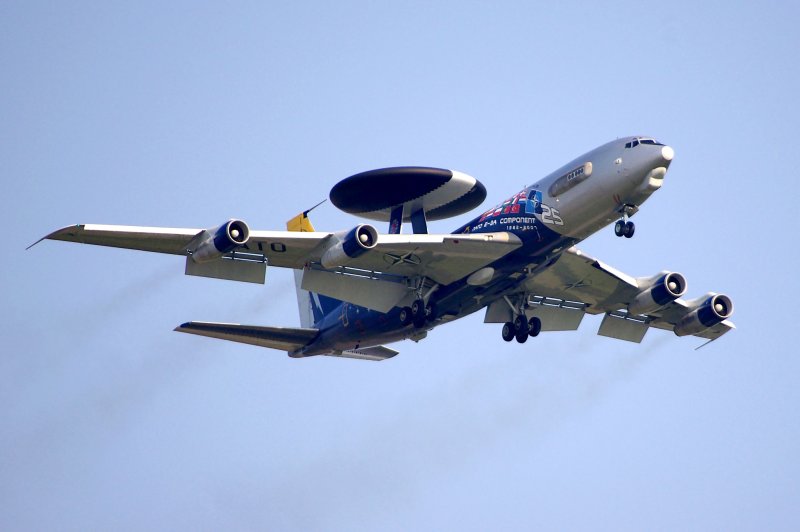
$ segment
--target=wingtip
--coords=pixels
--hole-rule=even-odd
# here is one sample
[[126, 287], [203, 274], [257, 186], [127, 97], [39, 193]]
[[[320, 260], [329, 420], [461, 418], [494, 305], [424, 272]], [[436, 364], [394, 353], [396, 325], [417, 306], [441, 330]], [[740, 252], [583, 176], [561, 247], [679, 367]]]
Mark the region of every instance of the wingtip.
[[44, 240], [50, 239], [51, 240], [71, 240], [67, 238], [57, 238], [60, 236], [74, 236], [85, 226], [82, 224], [74, 224], [60, 228], [44, 236], [33, 243], [26, 248], [26, 251], [37, 245]]
[[30, 249], [38, 244], [44, 240], [48, 238], [49, 234], [48, 236], [45, 236], [39, 239], [25, 248], [26, 251], [30, 250]]

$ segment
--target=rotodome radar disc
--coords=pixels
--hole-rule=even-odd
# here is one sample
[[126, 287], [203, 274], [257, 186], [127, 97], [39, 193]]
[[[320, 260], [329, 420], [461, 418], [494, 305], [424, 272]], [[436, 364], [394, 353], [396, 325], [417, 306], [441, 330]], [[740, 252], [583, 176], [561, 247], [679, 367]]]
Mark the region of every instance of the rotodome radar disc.
[[413, 212], [423, 209], [427, 220], [439, 220], [463, 214], [479, 206], [486, 198], [486, 189], [477, 179], [461, 172], [445, 169], [422, 167], [396, 167], [368, 171], [351, 176], [337, 183], [330, 192], [330, 200], [338, 208], [348, 213], [378, 221], [390, 221], [392, 210], [403, 205], [403, 222], [409, 222]]

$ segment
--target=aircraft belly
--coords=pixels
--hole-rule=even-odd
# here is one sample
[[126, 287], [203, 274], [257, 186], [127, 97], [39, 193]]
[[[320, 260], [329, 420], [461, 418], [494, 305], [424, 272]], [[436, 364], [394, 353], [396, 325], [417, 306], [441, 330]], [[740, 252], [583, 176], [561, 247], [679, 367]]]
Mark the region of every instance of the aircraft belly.
[[410, 338], [416, 333], [413, 326], [401, 326], [399, 315], [400, 309], [396, 307], [387, 313], [383, 313], [347, 303], [343, 303], [338, 309], [325, 317], [322, 323], [318, 325], [320, 333], [316, 340], [301, 351], [305, 356], [377, 346]]

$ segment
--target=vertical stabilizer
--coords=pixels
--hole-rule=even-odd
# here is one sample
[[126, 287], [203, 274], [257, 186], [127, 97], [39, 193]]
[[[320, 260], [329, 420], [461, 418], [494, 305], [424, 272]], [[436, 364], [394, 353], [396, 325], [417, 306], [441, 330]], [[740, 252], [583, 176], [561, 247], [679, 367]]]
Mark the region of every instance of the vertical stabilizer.
[[[311, 292], [302, 289], [302, 281], [305, 270], [295, 270], [294, 273], [300, 320], [301, 327], [310, 328], [322, 320], [325, 315], [338, 309], [342, 302], [338, 300]], [[312, 232], [315, 230], [308, 217], [310, 209], [299, 214], [287, 222], [287, 231]]]
[[315, 318], [315, 313], [312, 307], [312, 296], [310, 292], [306, 291], [301, 288], [304, 270], [294, 270], [295, 281], [298, 305], [300, 320], [300, 327], [307, 328], [313, 327], [316, 321]]

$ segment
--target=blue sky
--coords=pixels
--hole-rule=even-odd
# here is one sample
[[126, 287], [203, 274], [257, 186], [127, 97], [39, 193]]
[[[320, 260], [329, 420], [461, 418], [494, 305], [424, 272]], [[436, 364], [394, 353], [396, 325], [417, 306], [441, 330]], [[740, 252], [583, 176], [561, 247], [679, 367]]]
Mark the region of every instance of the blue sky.
[[[2, 253], [0, 395], [0, 521], [5, 529], [484, 530], [488, 529], [697, 530], [796, 530], [800, 524], [800, 396], [792, 304], [797, 293], [794, 178], [798, 83], [798, 7], [790, 2], [563, 3], [544, 6], [525, 2], [297, 3], [49, 3], [9, 1], [0, 5], [0, 168], [8, 234]], [[25, 246], [58, 227], [79, 222], [209, 228], [236, 216], [258, 229], [280, 229], [288, 218], [323, 199], [338, 180], [360, 171], [394, 165], [426, 165], [457, 169], [480, 178], [492, 205], [582, 153], [619, 136], [647, 134], [669, 143], [677, 153], [663, 187], [636, 216], [636, 238], [617, 239], [610, 227], [581, 243], [581, 249], [634, 276], [672, 269], [688, 277], [690, 297], [721, 290], [734, 298], [738, 330], [697, 352], [698, 341], [652, 330], [640, 346], [596, 336], [599, 318], [587, 317], [577, 333], [548, 333], [523, 345], [503, 343], [498, 325], [484, 325], [478, 314], [437, 329], [424, 342], [395, 344], [401, 355], [380, 364], [325, 358], [293, 360], [275, 351], [176, 334], [171, 328], [189, 319], [294, 326], [298, 324], [291, 273], [270, 268], [265, 287], [184, 276], [180, 258], [51, 242], [24, 251]], [[327, 204], [312, 213], [318, 229], [346, 229], [358, 221]], [[447, 232], [473, 214], [431, 224], [431, 231]]]

